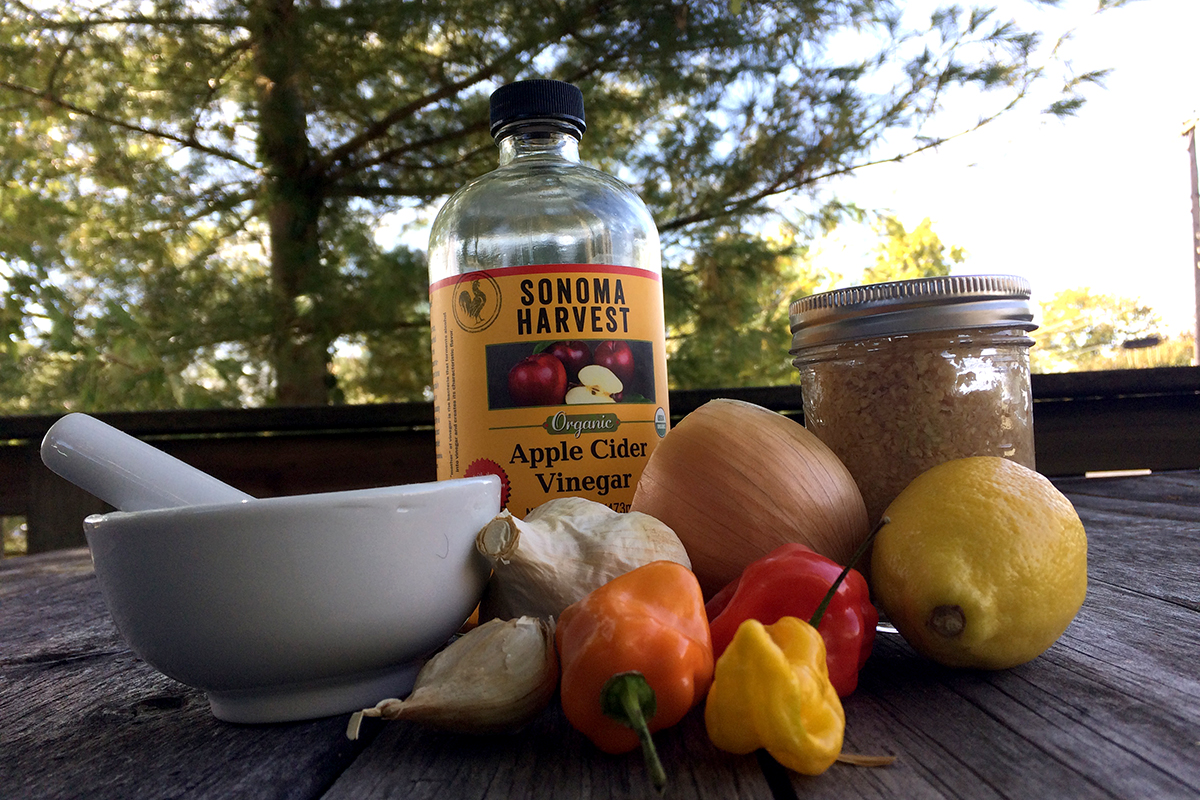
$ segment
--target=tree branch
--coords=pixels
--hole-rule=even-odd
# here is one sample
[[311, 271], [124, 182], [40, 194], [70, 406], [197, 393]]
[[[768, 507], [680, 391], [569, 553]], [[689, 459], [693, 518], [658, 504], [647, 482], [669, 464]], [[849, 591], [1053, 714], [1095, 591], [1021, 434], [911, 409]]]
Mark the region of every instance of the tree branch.
[[239, 61], [238, 54], [247, 52], [251, 50], [253, 42], [248, 39], [241, 42], [234, 43], [218, 56], [217, 63], [225, 62], [216, 74], [209, 80], [208, 89], [202, 101], [198, 104], [198, 108], [189, 128], [187, 138], [195, 142], [204, 108], [215, 98], [221, 86], [221, 81], [224, 77]]
[[[520, 45], [509, 49], [496, 60], [483, 67], [464, 79], [441, 87], [393, 110], [368, 126], [365, 130], [332, 149], [321, 161], [329, 167], [348, 160], [350, 156], [372, 142], [387, 135], [388, 130], [396, 123], [414, 114], [423, 108], [454, 96], [466, 89], [495, 75], [504, 64], [516, 59], [528, 45]], [[356, 171], [358, 166], [354, 165], [333, 173], [341, 177]]]
[[[480, 121], [474, 124], [458, 128], [442, 135], [408, 143], [402, 146], [383, 151], [368, 159], [354, 163], [352, 167], [342, 170], [334, 171], [329, 178], [331, 183], [336, 185], [349, 174], [366, 171], [373, 167], [390, 162], [408, 153], [460, 139], [488, 129], [488, 122]], [[477, 148], [467, 153], [463, 158], [458, 159], [456, 163], [461, 163], [484, 151], [484, 148]]]
[[158, 17], [143, 15], [134, 15], [126, 17], [109, 17], [73, 20], [52, 20], [40, 15], [39, 28], [49, 31], [70, 30], [83, 30], [112, 25], [132, 25], [187, 27], [211, 26], [216, 27], [245, 27], [245, 21], [236, 17], [223, 18], [215, 17]]
[[41, 91], [34, 88], [0, 80], [0, 88], [36, 99], [65, 111], [72, 112], [120, 129], [168, 141], [193, 150], [207, 154], [252, 170], [258, 169], [258, 165], [252, 163], [233, 153], [204, 144], [191, 136], [184, 136], [160, 129], [151, 128], [111, 117], [68, 101], [47, 91]]
[[[916, 147], [895, 155], [839, 167], [822, 172], [804, 175], [803, 163], [753, 194], [727, 201], [715, 208], [701, 209], [691, 214], [676, 217], [658, 225], [660, 232], [674, 231], [695, 224], [732, 216], [750, 209], [767, 198], [851, 173], [865, 167], [888, 163], [896, 163], [979, 130], [1013, 108], [1027, 96], [1032, 81], [1028, 79], [1017, 88], [1013, 97], [1003, 106], [989, 115], [980, 118], [975, 124], [953, 134], [928, 140]], [[884, 130], [896, 123], [902, 113], [927, 83], [927, 79], [920, 79], [907, 89], [871, 123], [862, 127], [860, 132], [867, 133], [876, 129]], [[935, 95], [940, 91], [944, 72], [936, 74], [937, 84]], [[931, 104], [923, 113], [927, 116], [936, 110]]]
[[82, 31], [80, 28], [75, 28], [71, 32], [67, 40], [57, 54], [46, 80], [47, 93], [52, 93], [54, 90], [58, 74], [62, 66], [65, 62], [68, 54], [72, 49], [73, 44]]
[[802, 172], [802, 166], [784, 175], [759, 191], [745, 197], [733, 199], [715, 208], [699, 210], [691, 214], [676, 217], [658, 225], [660, 233], [676, 230], [695, 224], [732, 216], [748, 209], [770, 197], [854, 172], [863, 168], [888, 163], [898, 163], [918, 154], [938, 147], [982, 128], [1016, 105], [1028, 92], [1024, 86], [1013, 99], [1002, 108], [981, 119], [974, 125], [950, 135], [930, 140], [919, 146], [899, 154], [840, 167], [797, 179]]
[[[322, 165], [327, 167], [332, 175], [339, 179], [361, 169], [360, 164], [348, 165], [342, 169], [334, 171], [332, 165], [349, 160], [352, 155], [372, 142], [384, 137], [393, 125], [427, 107], [453, 96], [498, 74], [505, 65], [518, 60], [524, 53], [534, 50], [541, 50], [577, 32], [583, 22], [592, 18], [604, 4], [604, 0], [600, 0], [581, 12], [579, 17], [571, 23], [561, 22], [556, 30], [543, 30], [531, 41], [517, 43], [467, 77], [453, 83], [445, 85], [387, 113], [360, 133], [334, 148], [322, 160]], [[379, 163], [378, 157], [371, 162]]]
[[[331, 175], [331, 182], [335, 182], [353, 172], [360, 172], [394, 160], [411, 152], [461, 139], [478, 132], [488, 130], [489, 122], [481, 121], [449, 132], [439, 136], [408, 143], [382, 152], [369, 159], [355, 163], [352, 168], [336, 172]], [[589, 64], [581, 65], [570, 75], [566, 78], [567, 82], [577, 82], [598, 72], [614, 58], [626, 50], [623, 42], [616, 44]], [[454, 163], [460, 164], [485, 151], [476, 148]], [[562, 37], [572, 35], [568, 30]]]
[[443, 185], [431, 184], [427, 186], [391, 185], [360, 183], [351, 184], [341, 183], [333, 186], [326, 194], [330, 197], [350, 197], [366, 199], [377, 198], [410, 197], [423, 197], [434, 198], [448, 195], [460, 188], [459, 184], [454, 183]]

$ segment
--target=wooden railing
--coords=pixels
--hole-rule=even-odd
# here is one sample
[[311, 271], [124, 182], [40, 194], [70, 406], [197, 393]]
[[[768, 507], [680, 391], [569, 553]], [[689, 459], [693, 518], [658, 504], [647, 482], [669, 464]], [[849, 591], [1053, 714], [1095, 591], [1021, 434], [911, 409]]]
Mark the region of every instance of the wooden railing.
[[[435, 479], [433, 408], [427, 403], [323, 407], [109, 413], [96, 416], [253, 495], [263, 497], [401, 484]], [[1200, 469], [1200, 366], [1033, 376], [1036, 457], [1039, 471], [1052, 476], [1125, 469]], [[83, 545], [81, 521], [86, 515], [106, 510], [100, 501], [49, 472], [41, 463], [38, 450], [43, 435], [58, 416], [17, 416], [0, 418], [0, 516], [25, 516], [29, 553]], [[735, 397], [801, 418], [800, 389], [795, 387], [674, 391], [669, 399], [675, 421], [714, 397]]]

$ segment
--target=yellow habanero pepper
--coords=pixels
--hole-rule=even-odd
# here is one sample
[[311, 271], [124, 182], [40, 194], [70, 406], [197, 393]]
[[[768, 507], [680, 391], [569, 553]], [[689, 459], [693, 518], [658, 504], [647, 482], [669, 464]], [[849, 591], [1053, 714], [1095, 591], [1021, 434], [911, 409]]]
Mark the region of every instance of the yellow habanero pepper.
[[819, 775], [833, 764], [841, 751], [845, 724], [844, 710], [828, 676], [823, 638], [811, 624], [794, 617], [784, 617], [768, 627], [751, 618], [740, 624], [729, 646], [716, 663], [714, 679], [706, 701], [705, 718], [708, 735], [716, 748], [743, 755], [762, 747], [782, 765], [805, 775]]

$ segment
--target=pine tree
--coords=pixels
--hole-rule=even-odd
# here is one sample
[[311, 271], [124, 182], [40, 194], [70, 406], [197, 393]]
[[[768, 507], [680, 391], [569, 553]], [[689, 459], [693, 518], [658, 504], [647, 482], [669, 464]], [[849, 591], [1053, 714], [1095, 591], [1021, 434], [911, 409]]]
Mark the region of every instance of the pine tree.
[[419, 228], [442, 197], [495, 164], [487, 129], [487, 96], [501, 83], [529, 77], [554, 77], [579, 84], [587, 99], [589, 123], [583, 158], [621, 176], [646, 198], [663, 233], [667, 267], [687, 269], [671, 281], [684, 328], [705, 322], [688, 289], [716, 256], [749, 271], [767, 246], [744, 238], [762, 219], [832, 176], [933, 145], [956, 131], [935, 132], [939, 109], [957, 89], [984, 97], [984, 121], [1021, 100], [1043, 69], [1033, 58], [1038, 37], [987, 12], [953, 7], [912, 28], [890, 0], [786, 0], [731, 4], [726, 0], [457, 0], [448, 3], [384, 0], [62, 0], [54, 3], [6, 0], [0, 26], [0, 368], [0, 411], [294, 404], [420, 397], [428, 381], [427, 294], [421, 241], [379, 232], [399, 219]]

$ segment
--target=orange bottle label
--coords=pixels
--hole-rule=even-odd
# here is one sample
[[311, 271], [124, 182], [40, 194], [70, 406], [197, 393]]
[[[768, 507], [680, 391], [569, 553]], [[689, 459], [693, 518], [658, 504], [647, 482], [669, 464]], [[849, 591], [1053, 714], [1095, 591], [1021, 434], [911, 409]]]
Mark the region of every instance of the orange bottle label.
[[661, 280], [656, 274], [635, 268], [601, 265], [541, 265], [471, 272], [435, 283], [430, 289], [438, 480], [496, 473], [505, 485], [503, 504], [518, 517], [556, 497], [581, 496], [627, 512], [646, 459], [668, 430], [669, 420]]

